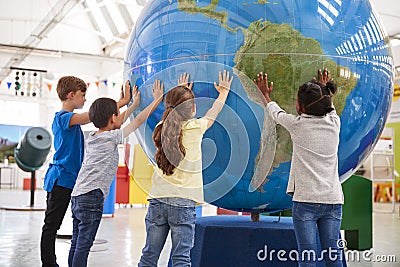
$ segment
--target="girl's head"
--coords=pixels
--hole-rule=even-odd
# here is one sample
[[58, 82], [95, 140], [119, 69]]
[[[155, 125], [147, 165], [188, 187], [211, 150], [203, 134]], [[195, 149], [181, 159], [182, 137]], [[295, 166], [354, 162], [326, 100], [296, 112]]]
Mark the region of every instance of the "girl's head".
[[310, 115], [322, 116], [328, 113], [333, 110], [331, 96], [336, 92], [337, 88], [336, 84], [332, 81], [327, 82], [325, 85], [316, 81], [311, 81], [305, 83], [299, 87], [297, 98], [296, 106], [298, 114], [304, 113]]
[[175, 168], [185, 156], [185, 149], [182, 144], [182, 131], [181, 133], [182, 123], [192, 118], [196, 112], [193, 92], [185, 86], [176, 86], [166, 93], [164, 100], [165, 111], [162, 117], [162, 122], [154, 129], [153, 136], [153, 140], [157, 149], [155, 155], [155, 159], [158, 166], [163, 172], [165, 175], [172, 175]]

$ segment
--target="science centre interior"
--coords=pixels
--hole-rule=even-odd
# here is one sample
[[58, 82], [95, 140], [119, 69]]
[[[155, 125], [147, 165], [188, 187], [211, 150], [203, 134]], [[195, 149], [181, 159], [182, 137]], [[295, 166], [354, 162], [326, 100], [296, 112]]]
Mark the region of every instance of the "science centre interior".
[[[336, 244], [342, 253], [342, 266], [400, 266], [400, 7], [395, 0], [312, 0], [308, 1], [186, 0], [21, 0], [9, 1], [1, 0], [0, 5], [0, 63], [0, 266], [43, 266], [43, 235], [45, 218], [49, 218], [51, 199], [50, 168], [69, 168], [79, 161], [79, 167], [68, 183], [62, 185], [61, 170], [53, 177], [59, 188], [70, 187], [72, 194], [81, 163], [89, 162], [90, 142], [98, 129], [86, 113], [97, 98], [109, 98], [124, 102], [121, 112], [136, 108], [121, 126], [133, 125], [146, 112], [145, 120], [131, 133], [117, 142], [114, 150], [115, 166], [110, 183], [91, 185], [95, 191], [106, 186], [107, 192], [101, 212], [101, 220], [87, 259], [87, 266], [138, 266], [149, 231], [146, 227], [150, 220], [149, 200], [157, 183], [155, 178], [161, 169], [153, 135], [160, 124], [168, 120], [163, 114], [180, 112], [165, 95], [179, 83], [191, 91], [195, 98], [191, 116], [197, 120], [214, 108], [227, 84], [231, 87], [226, 101], [211, 127], [202, 134], [200, 162], [202, 184], [200, 191], [205, 201], [196, 201], [193, 243], [190, 253], [191, 266], [298, 266], [299, 254], [293, 220], [296, 209], [292, 209], [293, 199], [286, 189], [308, 190], [306, 185], [292, 184], [294, 159], [299, 150], [294, 134], [275, 121], [266, 100], [255, 82], [260, 72], [267, 73], [268, 82], [273, 82], [272, 100], [289, 113], [297, 115], [297, 119], [313, 115], [299, 114], [299, 86], [320, 77], [325, 69], [338, 88], [329, 96], [340, 119], [334, 176], [344, 196], [339, 237]], [[60, 266], [69, 266], [71, 242], [76, 217], [70, 204], [55, 235], [56, 262]], [[61, 137], [56, 115], [61, 109], [87, 116], [88, 120], [66, 128], [65, 133], [72, 128], [82, 132], [81, 141]], [[67, 106], [78, 99], [79, 93], [70, 93], [62, 103], [59, 91], [61, 78], [76, 76], [86, 89], [81, 105]], [[177, 261], [174, 246], [182, 241], [168, 233], [157, 266], [173, 266]], [[158, 81], [162, 82], [164, 95], [150, 113]], [[72, 153], [74, 145], [80, 149], [81, 160], [71, 157], [61, 163], [58, 155]], [[316, 266], [325, 266], [324, 251], [318, 241]], [[162, 199], [183, 196], [170, 187], [164, 187]], [[128, 80], [132, 87], [132, 98], [121, 97]], [[330, 193], [329, 183], [320, 182], [318, 191]], [[312, 201], [316, 205], [336, 204], [323, 199]], [[114, 113], [108, 123], [114, 126], [120, 116]], [[224, 83], [224, 70], [232, 77], [232, 83]], [[321, 169], [322, 162], [312, 162], [308, 168]], [[185, 186], [183, 181], [174, 181], [176, 188]], [[327, 150], [331, 140], [322, 139]], [[182, 73], [190, 74], [182, 84]]]

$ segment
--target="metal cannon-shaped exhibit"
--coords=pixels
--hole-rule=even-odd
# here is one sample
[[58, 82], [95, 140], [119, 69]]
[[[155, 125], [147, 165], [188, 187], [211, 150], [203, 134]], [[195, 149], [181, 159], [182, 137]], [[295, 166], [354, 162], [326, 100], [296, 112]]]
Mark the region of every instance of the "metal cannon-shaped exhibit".
[[27, 130], [15, 150], [15, 159], [18, 166], [21, 170], [31, 173], [31, 187], [30, 189], [31, 193], [30, 206], [33, 207], [34, 205], [34, 195], [36, 170], [40, 168], [44, 164], [49, 153], [51, 148], [52, 139], [50, 133], [45, 129], [41, 127], [32, 127]]

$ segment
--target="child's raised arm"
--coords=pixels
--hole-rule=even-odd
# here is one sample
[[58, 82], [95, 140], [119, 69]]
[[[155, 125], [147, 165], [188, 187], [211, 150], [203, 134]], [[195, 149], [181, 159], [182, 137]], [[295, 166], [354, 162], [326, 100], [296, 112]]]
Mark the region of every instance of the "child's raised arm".
[[[127, 119], [138, 106], [140, 103], [140, 92], [138, 91], [138, 87], [135, 85], [132, 91], [132, 97], [133, 101], [132, 105], [127, 108], [121, 115], [124, 119], [123, 120], [124, 123]], [[128, 84], [126, 85], [130, 87], [130, 84]]]
[[87, 124], [91, 122], [89, 116], [88, 112], [85, 112], [81, 113], [74, 113], [71, 117], [69, 124], [70, 127], [74, 125], [80, 124], [78, 125], [83, 125]]
[[162, 101], [162, 97], [164, 92], [164, 87], [163, 83], [159, 80], [156, 80], [153, 85], [152, 91], [154, 99], [147, 107], [143, 110], [123, 129], [124, 135], [124, 137], [126, 137], [139, 127], [154, 111], [157, 107]]
[[264, 73], [264, 75], [261, 71], [257, 76], [257, 79], [254, 79], [254, 82], [263, 96], [263, 100], [267, 103], [271, 102], [270, 95], [273, 89], [273, 82], [270, 83], [270, 86], [268, 86], [268, 77], [267, 73]]
[[228, 71], [224, 70], [223, 73], [219, 72], [219, 84], [215, 83], [214, 81], [214, 86], [219, 93], [219, 95], [215, 101], [214, 102], [212, 106], [207, 112], [204, 117], [208, 120], [207, 128], [210, 128], [214, 122], [216, 118], [222, 109], [225, 103], [227, 97], [229, 93], [231, 84], [232, 84], [233, 76], [231, 78]]
[[117, 104], [118, 109], [128, 104], [131, 98], [131, 93], [130, 88], [131, 90], [130, 82], [128, 79], [125, 83], [125, 88], [122, 87], [121, 90], [120, 98]]

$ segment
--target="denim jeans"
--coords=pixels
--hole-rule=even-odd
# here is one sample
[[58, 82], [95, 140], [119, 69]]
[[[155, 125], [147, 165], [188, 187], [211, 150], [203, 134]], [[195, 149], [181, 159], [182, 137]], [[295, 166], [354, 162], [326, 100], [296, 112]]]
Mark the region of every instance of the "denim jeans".
[[[340, 247], [340, 229], [342, 213], [342, 204], [324, 204], [316, 203], [294, 202], [292, 211], [294, 228], [299, 252], [299, 266], [303, 267], [316, 266], [317, 262], [323, 260], [325, 261], [326, 266], [342, 267], [342, 257], [344, 257], [342, 247]], [[321, 248], [321, 253], [319, 253], [319, 248]]]
[[67, 188], [59, 186], [55, 184], [51, 192], [47, 193], [46, 205], [47, 205], [45, 213], [44, 224], [42, 228], [42, 231], [40, 243], [41, 259], [43, 267], [54, 267], [59, 266], [56, 262], [55, 248], [55, 244], [57, 232], [61, 225], [70, 201], [72, 189]]
[[172, 244], [171, 253], [172, 265], [175, 267], [191, 266], [190, 251], [194, 244], [194, 235], [196, 214], [195, 211], [195, 202], [189, 199], [175, 198], [161, 198], [159, 199], [151, 199], [145, 221], [147, 235], [145, 246], [142, 251], [142, 255], [138, 267], [144, 267], [146, 266], [153, 267], [157, 266], [158, 260], [165, 243], [168, 234], [171, 229]]
[[68, 263], [69, 267], [76, 267], [87, 266], [87, 260], [90, 249], [92, 246], [101, 220], [103, 211], [104, 199], [103, 193], [100, 189], [96, 189], [78, 196], [73, 196], [71, 199], [71, 206], [73, 221], [73, 231], [71, 243], [71, 247], [69, 252]]

